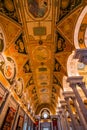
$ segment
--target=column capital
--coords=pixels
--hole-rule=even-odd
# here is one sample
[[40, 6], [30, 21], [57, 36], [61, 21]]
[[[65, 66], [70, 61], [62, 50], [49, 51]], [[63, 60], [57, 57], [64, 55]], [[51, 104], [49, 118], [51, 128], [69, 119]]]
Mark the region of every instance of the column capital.
[[67, 106], [66, 101], [64, 100], [60, 100], [61, 107], [63, 108]]
[[78, 59], [79, 59], [79, 62], [81, 62], [85, 64], [87, 64], [87, 49], [76, 49], [75, 54], [73, 58]]
[[75, 95], [73, 91], [64, 91], [63, 94], [65, 99], [69, 99], [70, 98], [75, 97]]
[[79, 87], [84, 87], [85, 85], [85, 83], [81, 80], [83, 80], [83, 76], [71, 76], [73, 77], [68, 77], [67, 80], [68, 83], [69, 81], [70, 85], [71, 88], [76, 87], [77, 84]]
[[58, 107], [58, 113], [62, 113], [63, 110], [62, 107]]
[[67, 79], [67, 83], [68, 82], [71, 84], [77, 84], [81, 82], [82, 82], [83, 76], [71, 76], [73, 77], [68, 77]]
[[82, 88], [83, 87], [85, 87], [85, 82], [80, 82], [76, 84], [78, 85], [78, 86]]

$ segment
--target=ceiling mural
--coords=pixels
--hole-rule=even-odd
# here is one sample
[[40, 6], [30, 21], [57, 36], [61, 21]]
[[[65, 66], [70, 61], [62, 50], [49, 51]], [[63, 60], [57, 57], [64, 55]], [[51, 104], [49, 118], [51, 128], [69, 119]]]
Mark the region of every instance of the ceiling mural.
[[32, 70], [31, 69], [29, 60], [26, 60], [28, 61], [24, 64], [23, 69], [25, 73], [32, 73]]
[[23, 39], [23, 34], [21, 34], [15, 42], [15, 49], [19, 52], [17, 53], [27, 54], [26, 50]]
[[60, 3], [60, 9], [59, 20], [61, 20], [63, 18], [72, 11], [75, 7], [79, 6], [82, 2], [82, 0], [70, 0], [64, 1], [66, 0], [61, 0]]
[[48, 13], [49, 5], [49, 1], [51, 0], [34, 0], [30, 1], [32, 0], [27, 0], [28, 6], [27, 4], [29, 13], [31, 15], [36, 19], [37, 18], [43, 18], [44, 16], [45, 14], [46, 16], [47, 11]]
[[49, 60], [49, 58], [51, 58], [50, 54], [50, 50], [45, 46], [40, 46], [36, 47], [36, 48], [33, 52], [33, 59], [39, 62], [47, 62], [45, 61]]
[[5, 42], [6, 46], [5, 49], [9, 48], [10, 45], [15, 42], [15, 41], [20, 34], [22, 30], [22, 28], [19, 23], [14, 22], [11, 18], [10, 20], [9, 17], [5, 16], [0, 12], [0, 25], [3, 30], [4, 36], [5, 36], [5, 40], [6, 44]]
[[34, 81], [32, 76], [31, 76], [26, 86], [27, 87], [31, 86], [29, 85], [34, 85]]
[[[70, 42], [68, 43], [74, 44], [74, 37], [73, 39], [74, 33], [75, 23], [77, 22], [74, 22], [78, 20], [77, 19], [79, 16], [83, 8], [81, 5], [80, 7], [79, 7], [74, 11], [72, 12], [68, 15], [60, 22], [58, 24], [57, 28], [60, 33]], [[72, 28], [72, 32], [71, 30]], [[71, 21], [72, 21], [72, 22], [71, 23]]]
[[6, 15], [15, 20], [18, 21], [17, 13], [16, 12], [14, 0], [3, 0], [5, 1], [1, 0], [0, 1], [0, 12], [1, 12]]
[[24, 84], [23, 83], [23, 79], [19, 78], [15, 81], [15, 88], [14, 89], [18, 96], [21, 98], [21, 97], [23, 93]]
[[[75, 45], [75, 40], [74, 33], [76, 25], [77, 20], [82, 12], [84, 8], [84, 4], [85, 0], [66, 0], [68, 1], [62, 0], [48, 0], [21, 0], [21, 2], [18, 0], [0, 0], [0, 78], [4, 84], [6, 82], [7, 86], [14, 85], [14, 91], [22, 101], [28, 110], [29, 112], [33, 110], [35, 114], [39, 114], [42, 108], [47, 108], [55, 115], [58, 102], [58, 98], [60, 95], [60, 89], [62, 89], [62, 80], [64, 75], [67, 75], [67, 60], [69, 56], [75, 48], [74, 43]], [[87, 17], [85, 13], [84, 16], [79, 27], [78, 40], [79, 45], [82, 49], [83, 39], [87, 32], [85, 22]], [[86, 45], [87, 39], [84, 43], [85, 47]], [[84, 29], [86, 31], [84, 34]]]

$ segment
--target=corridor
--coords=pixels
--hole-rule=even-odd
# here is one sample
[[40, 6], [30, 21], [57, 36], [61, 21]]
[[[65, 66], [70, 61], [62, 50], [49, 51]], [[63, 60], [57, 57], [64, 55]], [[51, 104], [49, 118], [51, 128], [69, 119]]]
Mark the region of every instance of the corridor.
[[0, 130], [87, 130], [87, 0], [0, 0]]

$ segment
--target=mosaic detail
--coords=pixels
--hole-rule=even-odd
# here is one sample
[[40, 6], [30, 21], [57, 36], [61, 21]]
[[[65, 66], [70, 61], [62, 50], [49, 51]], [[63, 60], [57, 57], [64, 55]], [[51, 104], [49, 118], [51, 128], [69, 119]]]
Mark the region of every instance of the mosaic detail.
[[48, 9], [48, 0], [27, 0], [28, 2], [28, 9], [30, 14], [35, 18], [41, 18], [47, 13]]
[[55, 77], [57, 76], [53, 76], [53, 84], [56, 84], [60, 86], [61, 88], [61, 85], [57, 78]]
[[1, 12], [13, 19], [17, 21], [18, 21], [18, 20], [15, 8], [14, 3], [14, 1], [12, 0], [0, 0], [0, 12]]
[[23, 80], [20, 78], [19, 77], [17, 81], [16, 81], [14, 89], [17, 95], [20, 97], [22, 96], [23, 88]]
[[34, 59], [38, 61], [39, 62], [43, 62], [47, 61], [50, 57], [50, 52], [47, 48], [46, 46], [42, 46], [44, 47], [40, 46], [38, 47], [33, 51], [33, 55]]
[[57, 40], [56, 45], [56, 53], [64, 51], [65, 47], [66, 47], [65, 40], [57, 31], [56, 33], [56, 40], [57, 38], [56, 42]]
[[26, 87], [30, 87], [29, 86], [34, 84], [34, 81], [32, 75], [26, 86]]
[[30, 66], [29, 60], [28, 60], [23, 67], [23, 71], [26, 73], [31, 73], [32, 72]]
[[60, 3], [60, 11], [59, 20], [63, 18], [69, 13], [76, 7], [82, 3], [82, 0], [61, 0]]
[[15, 49], [19, 52], [17, 53], [27, 54], [24, 43], [23, 38], [23, 36], [22, 33], [15, 43]]
[[6, 57], [5, 61], [4, 58], [1, 54], [0, 57], [1, 58], [0, 61], [1, 59], [0, 64], [0, 69], [4, 76], [8, 81], [11, 85], [12, 84], [14, 80], [16, 73], [16, 67], [15, 63], [12, 58], [8, 57]]
[[61, 70], [61, 64], [55, 59], [54, 71], [56, 72], [60, 72]]

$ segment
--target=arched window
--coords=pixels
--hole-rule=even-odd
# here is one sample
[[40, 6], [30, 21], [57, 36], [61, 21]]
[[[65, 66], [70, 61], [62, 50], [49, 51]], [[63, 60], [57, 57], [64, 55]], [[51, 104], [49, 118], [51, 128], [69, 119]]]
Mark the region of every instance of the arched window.
[[43, 109], [45, 110], [42, 110], [41, 114], [41, 118], [44, 119], [48, 119], [50, 117], [50, 113], [47, 109]]

